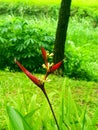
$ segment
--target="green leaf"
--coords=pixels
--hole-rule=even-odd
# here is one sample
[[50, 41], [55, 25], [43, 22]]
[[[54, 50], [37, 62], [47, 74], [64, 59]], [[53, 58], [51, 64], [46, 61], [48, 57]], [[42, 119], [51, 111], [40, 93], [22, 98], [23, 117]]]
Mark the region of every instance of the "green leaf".
[[14, 130], [31, 130], [30, 126], [28, 124], [25, 119], [18, 111], [13, 108], [9, 106], [7, 106], [7, 111], [9, 118], [11, 124]]
[[38, 108], [34, 109], [34, 110], [30, 112], [26, 115], [25, 116], [26, 119], [32, 117], [33, 115], [39, 108]]
[[93, 125], [96, 125], [94, 126], [98, 125], [98, 105], [97, 107], [94, 114], [92, 121]]

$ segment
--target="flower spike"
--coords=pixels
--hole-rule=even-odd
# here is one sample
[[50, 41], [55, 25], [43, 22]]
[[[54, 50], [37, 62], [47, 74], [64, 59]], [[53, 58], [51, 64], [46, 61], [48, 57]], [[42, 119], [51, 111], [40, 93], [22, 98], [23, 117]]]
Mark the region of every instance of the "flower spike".
[[[42, 46], [41, 50], [42, 52], [42, 56], [45, 62], [46, 63], [42, 66], [45, 68], [46, 68], [46, 73], [43, 80], [41, 80], [34, 76], [20, 63], [15, 59], [14, 62], [15, 60], [15, 62], [20, 68], [29, 78], [30, 79], [32, 80], [34, 84], [35, 84], [41, 89], [45, 96], [47, 100], [50, 107], [52, 113], [57, 126], [58, 130], [60, 130], [56, 117], [53, 109], [47, 94], [44, 86], [44, 83], [49, 74], [51, 74], [52, 73], [60, 67], [62, 63], [62, 61], [59, 62], [54, 65], [52, 64], [54, 63], [49, 64], [51, 63], [48, 63], [48, 56], [49, 56], [44, 48]], [[54, 54], [50, 54], [50, 56], [52, 55]]]
[[32, 80], [34, 84], [35, 84], [39, 87], [42, 88], [43, 84], [42, 81], [41, 81], [36, 77], [31, 74], [26, 68], [15, 59], [14, 62], [15, 60], [15, 62], [20, 68], [29, 78], [30, 79]]

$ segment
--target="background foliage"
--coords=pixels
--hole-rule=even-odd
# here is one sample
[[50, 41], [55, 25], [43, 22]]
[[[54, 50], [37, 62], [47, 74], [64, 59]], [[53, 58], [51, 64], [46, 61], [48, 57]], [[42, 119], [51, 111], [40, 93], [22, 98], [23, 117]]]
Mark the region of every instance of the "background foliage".
[[[47, 49], [51, 50], [51, 49], [53, 45], [53, 37], [49, 31], [45, 30], [45, 28], [41, 28], [41, 27], [36, 25], [36, 24], [31, 23], [28, 21], [22, 18], [15, 17], [11, 17], [5, 21], [1, 21], [0, 28], [1, 33], [0, 35], [0, 39], [1, 45], [0, 43], [1, 61], [0, 68], [2, 68], [2, 69], [7, 67], [12, 70], [16, 68], [14, 62], [13, 63], [14, 58], [15, 58], [21, 61], [26, 67], [35, 72], [41, 72], [41, 67], [42, 63], [40, 47], [42, 46], [46, 48]], [[5, 62], [6, 60], [6, 64]]]
[[[1, 12], [0, 21], [0, 33], [1, 31], [0, 38], [0, 69], [18, 70], [17, 66], [14, 63], [14, 58], [16, 57], [25, 67], [34, 72], [42, 72], [42, 65], [43, 61], [40, 54], [41, 54], [40, 48], [41, 46], [45, 47], [48, 51], [53, 52], [53, 47], [55, 34], [58, 15], [58, 11], [59, 7], [58, 2], [54, 4], [52, 2], [50, 5], [46, 5], [42, 4], [42, 6], [27, 3], [27, 1], [23, 2], [21, 0], [21, 4], [19, 1], [12, 2], [8, 1], [7, 2], [3, 2], [3, 4], [0, 4], [0, 14]], [[69, 76], [70, 77], [89, 80], [93, 80], [98, 81], [98, 60], [97, 53], [98, 45], [97, 47], [98, 35], [98, 15], [97, 4], [92, 7], [81, 6], [76, 4], [76, 1], [73, 1], [72, 4], [71, 15], [69, 25], [66, 45], [65, 54], [65, 74]]]

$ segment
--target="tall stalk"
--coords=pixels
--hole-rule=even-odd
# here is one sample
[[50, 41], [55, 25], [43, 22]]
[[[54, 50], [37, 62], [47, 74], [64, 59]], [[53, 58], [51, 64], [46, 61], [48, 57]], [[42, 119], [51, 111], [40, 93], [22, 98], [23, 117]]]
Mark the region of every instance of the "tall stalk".
[[53, 116], [56, 124], [57, 125], [57, 129], [60, 130], [60, 128], [57, 120], [52, 106], [47, 94], [45, 89], [44, 86], [42, 90], [46, 98], [51, 110]]

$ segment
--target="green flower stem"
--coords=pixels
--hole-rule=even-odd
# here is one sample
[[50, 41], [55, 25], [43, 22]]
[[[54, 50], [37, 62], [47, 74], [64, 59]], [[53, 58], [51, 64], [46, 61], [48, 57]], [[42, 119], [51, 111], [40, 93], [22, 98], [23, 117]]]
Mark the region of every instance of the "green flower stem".
[[54, 111], [51, 104], [47, 94], [44, 87], [43, 88], [42, 90], [47, 100], [49, 105], [54, 118], [55, 122], [57, 126], [58, 130], [60, 130], [60, 128], [57, 121]]

